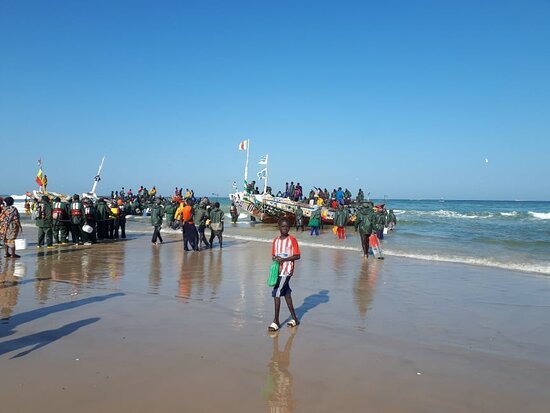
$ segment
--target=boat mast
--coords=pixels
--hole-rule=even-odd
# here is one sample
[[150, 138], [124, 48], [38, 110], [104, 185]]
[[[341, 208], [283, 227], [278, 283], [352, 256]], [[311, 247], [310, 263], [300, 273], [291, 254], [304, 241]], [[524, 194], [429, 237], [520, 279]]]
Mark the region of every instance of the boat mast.
[[265, 176], [264, 189], [263, 194], [265, 195], [267, 191], [268, 181], [268, 154], [266, 154], [265, 160], [266, 158], [265, 169]]
[[245, 193], [247, 191], [248, 179], [248, 171], [249, 155], [250, 143], [250, 139], [247, 139], [247, 153], [245, 166], [244, 175], [244, 189]]
[[100, 179], [100, 174], [104, 163], [105, 157], [104, 155], [103, 157], [97, 173], [95, 177], [94, 178], [94, 182], [92, 187], [91, 194], [95, 194], [95, 192], [97, 185], [101, 178]]

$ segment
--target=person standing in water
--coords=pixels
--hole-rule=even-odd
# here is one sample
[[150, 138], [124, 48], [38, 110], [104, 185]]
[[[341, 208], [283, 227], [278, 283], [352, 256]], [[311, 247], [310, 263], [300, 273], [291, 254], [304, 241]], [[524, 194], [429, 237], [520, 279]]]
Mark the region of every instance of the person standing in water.
[[296, 230], [297, 232], [300, 227], [303, 233], [304, 230], [304, 214], [302, 208], [299, 206], [297, 206], [295, 213], [295, 222]]
[[321, 218], [321, 213], [318, 207], [314, 207], [314, 209], [312, 213], [311, 214], [309, 221], [309, 225], [311, 228], [310, 235], [311, 237], [315, 233], [316, 236], [319, 236], [319, 227], [321, 222], [322, 216]]
[[345, 227], [349, 218], [348, 210], [340, 204], [335, 214], [334, 219], [334, 225], [337, 226], [337, 236], [339, 240], [342, 239], [342, 240], [346, 238], [345, 233]]
[[210, 242], [210, 248], [213, 248], [214, 237], [218, 238], [220, 248], [223, 248], [222, 241], [223, 241], [224, 219], [224, 212], [220, 208], [219, 202], [215, 202], [213, 207], [209, 214], [210, 225], [211, 231], [209, 242]]
[[268, 328], [269, 331], [277, 331], [280, 327], [280, 319], [279, 321], [281, 297], [284, 297], [291, 315], [291, 320], [287, 323], [288, 327], [296, 327], [300, 322], [295, 312], [291, 295], [290, 280], [294, 273], [295, 261], [300, 259], [301, 255], [297, 240], [289, 234], [290, 225], [288, 218], [282, 218], [279, 222], [279, 227], [280, 235], [273, 240], [272, 247], [272, 260], [279, 263], [279, 275], [276, 283], [272, 291], [272, 296], [274, 299], [275, 312], [273, 321]]
[[230, 208], [230, 212], [232, 223], [237, 223], [238, 218], [239, 214], [237, 208], [234, 203], [232, 203]]

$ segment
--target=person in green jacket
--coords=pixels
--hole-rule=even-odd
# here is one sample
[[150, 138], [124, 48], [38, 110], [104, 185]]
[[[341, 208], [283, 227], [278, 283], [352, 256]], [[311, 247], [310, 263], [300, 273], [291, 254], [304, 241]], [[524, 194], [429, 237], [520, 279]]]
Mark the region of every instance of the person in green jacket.
[[304, 214], [302, 208], [299, 206], [297, 206], [295, 213], [295, 222], [296, 230], [297, 232], [300, 227], [303, 233], [304, 230]]
[[167, 224], [168, 227], [171, 228], [173, 224], [174, 220], [175, 213], [177, 209], [177, 204], [173, 201], [168, 203], [165, 207], [165, 213]]
[[200, 250], [201, 245], [203, 242], [207, 250], [210, 246], [210, 245], [206, 238], [205, 234], [206, 222], [208, 218], [208, 214], [206, 210], [206, 203], [196, 204], [193, 213], [193, 221], [197, 229], [198, 233], [198, 249]]
[[224, 217], [224, 212], [220, 208], [219, 202], [215, 202], [212, 209], [209, 214], [209, 218], [211, 231], [209, 242], [210, 244], [210, 248], [213, 248], [213, 242], [215, 237], [217, 237], [221, 248], [223, 248], [222, 244], [222, 240]]
[[373, 231], [373, 218], [372, 209], [362, 204], [357, 210], [356, 219], [354, 224], [357, 232], [358, 229], [360, 235], [363, 252], [366, 259], [368, 259], [369, 243], [369, 238]]
[[91, 233], [87, 233], [83, 231], [83, 240], [85, 245], [89, 245], [92, 243], [97, 243], [97, 225], [98, 215], [97, 210], [93, 203], [90, 199], [84, 199], [83, 201], [85, 224], [93, 228]]
[[68, 203], [61, 201], [61, 197], [57, 197], [54, 199], [52, 215], [53, 223], [53, 232], [54, 242], [57, 244], [68, 244], [67, 240], [69, 227], [69, 222]]
[[320, 208], [316, 206], [315, 205], [314, 209], [311, 214], [309, 221], [309, 225], [311, 228], [310, 235], [311, 237], [315, 233], [316, 236], [319, 236], [319, 227], [321, 223], [321, 218], [322, 220]]
[[161, 200], [157, 200], [151, 208], [151, 223], [154, 228], [152, 239], [152, 244], [157, 245], [162, 244], [163, 242], [160, 232], [163, 220], [164, 210], [161, 204]]
[[334, 217], [334, 225], [337, 226], [337, 235], [338, 239], [346, 239], [345, 232], [345, 227], [347, 223], [349, 218], [349, 214], [346, 206], [346, 209], [341, 205], [339, 205]]
[[85, 238], [86, 240], [82, 227], [85, 222], [85, 215], [84, 208], [80, 200], [79, 195], [75, 194], [72, 201], [69, 209], [70, 219], [70, 226], [72, 238], [72, 242], [75, 244], [82, 245]]
[[383, 231], [386, 224], [386, 219], [385, 214], [383, 209], [376, 212], [375, 227], [375, 231], [377, 235], [377, 236], [381, 241], [384, 237]]
[[109, 238], [108, 230], [109, 208], [104, 198], [99, 198], [96, 208], [97, 212], [97, 236], [98, 240], [103, 240]]
[[362, 189], [360, 188], [357, 195], [356, 200], [357, 204], [362, 204], [364, 201], [364, 194]]
[[230, 211], [231, 219], [232, 223], [237, 223], [238, 217], [239, 217], [239, 213], [235, 204], [232, 202], [230, 209]]
[[390, 209], [388, 215], [387, 219], [388, 229], [393, 231], [393, 230], [397, 223], [397, 220], [395, 215], [392, 209]]
[[38, 246], [39, 248], [44, 246], [44, 241], [46, 240], [47, 247], [53, 247], [53, 211], [47, 195], [43, 195], [40, 201], [37, 206], [37, 215], [36, 224], [38, 228]]

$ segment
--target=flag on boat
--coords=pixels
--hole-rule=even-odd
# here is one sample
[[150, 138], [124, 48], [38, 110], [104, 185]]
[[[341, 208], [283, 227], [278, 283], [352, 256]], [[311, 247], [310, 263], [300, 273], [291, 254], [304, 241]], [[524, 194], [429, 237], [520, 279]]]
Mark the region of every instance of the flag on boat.
[[239, 145], [239, 149], [240, 151], [247, 150], [249, 145], [249, 141], [248, 139], [246, 140], [241, 141]]
[[259, 180], [266, 179], [267, 175], [267, 168], [264, 168], [264, 169], [257, 173], [258, 178]]
[[38, 184], [41, 188], [44, 184], [43, 180], [44, 178], [41, 166], [39, 169], [35, 180], [37, 184]]
[[268, 156], [267, 154], [265, 155], [260, 158], [259, 165], [267, 165], [268, 161]]

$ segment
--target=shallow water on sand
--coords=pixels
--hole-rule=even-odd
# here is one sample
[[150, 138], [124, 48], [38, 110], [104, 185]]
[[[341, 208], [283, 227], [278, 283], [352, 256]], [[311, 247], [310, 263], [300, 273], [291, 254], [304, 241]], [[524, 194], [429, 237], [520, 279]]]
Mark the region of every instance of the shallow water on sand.
[[[183, 411], [228, 412], [257, 411], [311, 412], [346, 411], [405, 411], [410, 412], [445, 411], [520, 412], [545, 412], [550, 401], [546, 386], [550, 379], [550, 306], [550, 283], [546, 277], [480, 267], [394, 258], [364, 260], [357, 250], [320, 248], [301, 242], [302, 259], [297, 262], [292, 295], [302, 325], [270, 335], [265, 332], [273, 316], [273, 302], [266, 282], [271, 250], [268, 242], [247, 241], [237, 233], [225, 240], [223, 249], [184, 253], [180, 234], [165, 234], [165, 245], [152, 246], [149, 239], [130, 225], [129, 240], [88, 246], [23, 251], [21, 260], [0, 260], [0, 306], [3, 318], [0, 328], [0, 366], [6, 373], [0, 377], [0, 397], [8, 410], [54, 412]], [[258, 228], [266, 241], [276, 236], [275, 228]], [[287, 319], [288, 311], [283, 303], [281, 321]]]

